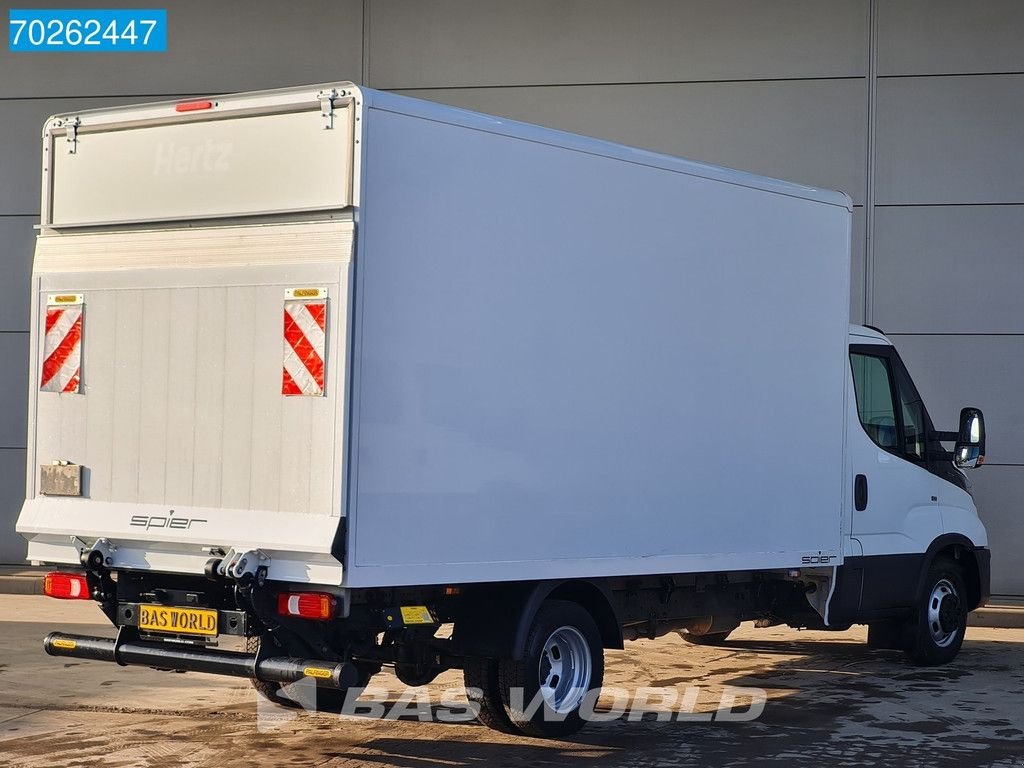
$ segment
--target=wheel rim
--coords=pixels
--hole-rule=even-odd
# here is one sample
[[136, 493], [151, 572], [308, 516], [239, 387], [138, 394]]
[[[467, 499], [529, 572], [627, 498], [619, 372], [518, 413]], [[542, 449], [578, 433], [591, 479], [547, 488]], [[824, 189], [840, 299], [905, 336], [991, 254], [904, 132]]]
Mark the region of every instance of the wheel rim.
[[548, 708], [560, 714], [569, 713], [578, 708], [589, 689], [592, 673], [592, 662], [590, 648], [585, 638], [575, 627], [563, 626], [553, 631], [544, 644], [539, 663], [539, 672], [540, 691]]
[[927, 619], [929, 631], [933, 642], [940, 647], [947, 647], [954, 642], [961, 628], [962, 618], [962, 608], [960, 598], [954, 584], [947, 579], [941, 579], [934, 586], [929, 597], [927, 609]]

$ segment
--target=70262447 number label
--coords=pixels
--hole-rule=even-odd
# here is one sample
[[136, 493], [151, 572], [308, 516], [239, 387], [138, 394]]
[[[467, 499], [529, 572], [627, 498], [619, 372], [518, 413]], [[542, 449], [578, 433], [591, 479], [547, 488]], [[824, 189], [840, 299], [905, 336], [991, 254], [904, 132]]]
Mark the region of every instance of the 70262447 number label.
[[165, 52], [167, 47], [167, 12], [163, 9], [9, 9], [9, 49], [14, 52]]

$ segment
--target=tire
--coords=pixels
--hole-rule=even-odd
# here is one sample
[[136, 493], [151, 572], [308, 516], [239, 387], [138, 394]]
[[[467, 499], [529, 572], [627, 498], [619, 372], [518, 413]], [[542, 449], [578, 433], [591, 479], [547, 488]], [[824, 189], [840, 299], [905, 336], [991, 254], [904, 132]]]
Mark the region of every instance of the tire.
[[[349, 691], [355, 688], [361, 689], [366, 687], [373, 676], [382, 668], [378, 665], [356, 662], [359, 677], [357, 685], [352, 688], [340, 689], [317, 687], [316, 692], [316, 702], [315, 711], [339, 713], [344, 705], [346, 697]], [[273, 703], [284, 708], [297, 709], [304, 708], [302, 703], [296, 701], [282, 694], [282, 684], [251, 678], [250, 682], [255, 690], [264, 698]]]
[[682, 633], [683, 639], [689, 643], [702, 646], [719, 646], [724, 645], [732, 630], [724, 632], [717, 632], [701, 634], [695, 634], [687, 632]]
[[911, 661], [922, 666], [935, 666], [947, 663], [957, 655], [963, 643], [966, 628], [967, 612], [967, 590], [961, 569], [957, 563], [945, 558], [939, 558], [929, 567], [924, 587], [915, 607], [915, 618], [910, 630], [910, 640], [906, 652]]
[[499, 687], [498, 672], [498, 660], [478, 657], [466, 657], [464, 661], [463, 674], [467, 696], [478, 708], [477, 720], [482, 724], [496, 731], [504, 733], [518, 733], [504, 707]]
[[250, 682], [252, 686], [261, 697], [270, 702], [284, 708], [295, 709], [302, 708], [299, 703], [280, 694], [282, 684], [275, 682], [270, 682], [254, 678], [250, 678]]
[[599, 631], [591, 615], [580, 605], [567, 601], [549, 600], [542, 604], [528, 633], [523, 658], [519, 660], [503, 659], [498, 661], [498, 682], [505, 711], [512, 725], [524, 735], [545, 738], [567, 736], [579, 730], [586, 724], [580, 714], [580, 708], [587, 694], [601, 688], [604, 670], [603, 647]]

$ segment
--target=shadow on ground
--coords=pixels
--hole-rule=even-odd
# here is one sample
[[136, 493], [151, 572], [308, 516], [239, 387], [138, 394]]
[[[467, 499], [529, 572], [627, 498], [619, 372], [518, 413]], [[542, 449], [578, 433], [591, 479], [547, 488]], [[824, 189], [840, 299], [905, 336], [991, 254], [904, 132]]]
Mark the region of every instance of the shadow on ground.
[[[959, 659], [946, 667], [926, 669], [910, 666], [899, 652], [867, 650], [862, 629], [840, 634], [742, 628], [725, 647], [694, 647], [673, 636], [630, 644], [626, 651], [608, 653], [606, 685], [634, 690], [639, 686], [668, 687], [682, 693], [690, 686], [699, 686], [698, 712], [716, 712], [722, 693], [732, 687], [762, 688], [769, 697], [762, 716], [751, 722], [686, 722], [658, 720], [653, 712], [640, 722], [626, 717], [592, 725], [570, 740], [542, 741], [497, 733], [478, 725], [419, 722], [414, 714], [399, 721], [345, 719], [322, 713], [288, 713], [271, 728], [257, 716], [256, 697], [243, 681], [199, 675], [175, 675], [94, 663], [67, 666], [41, 655], [31, 625], [3, 625], [16, 630], [0, 637], [0, 685], [8, 697], [0, 707], [0, 765], [16, 768], [50, 768], [63, 765], [161, 768], [216, 765], [220, 768], [250, 768], [255, 763], [277, 766], [395, 766], [399, 768], [523, 766], [751, 766], [778, 765], [1021, 766], [1024, 746], [1024, 631], [972, 628]], [[452, 670], [428, 688], [432, 702], [448, 700], [462, 675]], [[394, 692], [388, 700], [397, 702], [400, 686], [386, 673], [373, 681]]]

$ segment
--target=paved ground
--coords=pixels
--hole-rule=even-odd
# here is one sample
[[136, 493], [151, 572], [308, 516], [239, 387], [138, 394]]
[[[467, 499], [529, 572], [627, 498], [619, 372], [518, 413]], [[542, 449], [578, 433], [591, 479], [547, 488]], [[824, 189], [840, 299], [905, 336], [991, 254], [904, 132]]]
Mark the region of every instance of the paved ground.
[[[196, 674], [185, 675], [50, 658], [41, 653], [40, 637], [55, 627], [82, 633], [108, 633], [95, 606], [30, 596], [0, 595], [0, 654], [0, 765], [16, 768], [174, 766], [374, 766], [476, 768], [499, 766], [643, 766], [880, 765], [921, 766], [1024, 765], [1024, 630], [972, 627], [959, 660], [944, 668], [925, 670], [909, 667], [898, 653], [866, 650], [863, 631], [836, 634], [743, 628], [729, 648], [697, 648], [674, 636], [629, 644], [627, 651], [609, 653], [606, 683], [634, 689], [641, 685], [668, 687], [683, 694], [689, 685], [701, 686], [694, 711], [714, 713], [730, 685], [763, 688], [769, 697], [761, 718], [752, 722], [691, 722], [620, 719], [591, 726], [571, 741], [547, 742], [499, 735], [478, 725], [342, 719], [335, 715], [287, 712], [276, 722], [244, 682]], [[444, 674], [428, 691], [435, 703], [453, 698], [441, 692], [462, 684], [459, 672]], [[403, 688], [388, 674], [374, 680], [390, 690], [393, 702]]]

